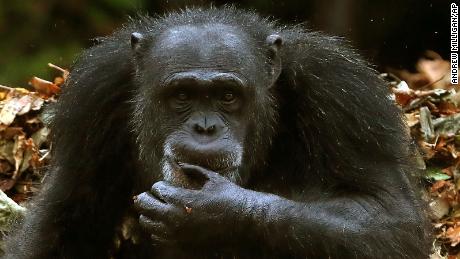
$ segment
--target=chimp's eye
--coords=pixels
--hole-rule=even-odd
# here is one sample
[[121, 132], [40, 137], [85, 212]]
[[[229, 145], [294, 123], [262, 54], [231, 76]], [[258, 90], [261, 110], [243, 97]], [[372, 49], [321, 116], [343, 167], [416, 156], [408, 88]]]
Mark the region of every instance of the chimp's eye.
[[226, 92], [222, 97], [222, 99], [221, 99], [223, 103], [227, 104], [231, 104], [231, 103], [235, 102], [236, 98], [235, 94], [234, 94], [231, 92]]
[[179, 92], [176, 96], [176, 99], [180, 101], [185, 101], [189, 99], [189, 95], [188, 97], [187, 93], [183, 92]]

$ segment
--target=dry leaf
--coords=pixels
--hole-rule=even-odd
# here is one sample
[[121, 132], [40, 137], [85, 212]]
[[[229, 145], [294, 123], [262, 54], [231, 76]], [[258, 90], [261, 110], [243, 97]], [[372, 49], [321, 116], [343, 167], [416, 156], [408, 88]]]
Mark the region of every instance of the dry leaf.
[[38, 92], [45, 95], [46, 96], [51, 96], [56, 94], [59, 93], [60, 89], [60, 87], [52, 82], [36, 77], [33, 77], [29, 82], [29, 84], [33, 86]]

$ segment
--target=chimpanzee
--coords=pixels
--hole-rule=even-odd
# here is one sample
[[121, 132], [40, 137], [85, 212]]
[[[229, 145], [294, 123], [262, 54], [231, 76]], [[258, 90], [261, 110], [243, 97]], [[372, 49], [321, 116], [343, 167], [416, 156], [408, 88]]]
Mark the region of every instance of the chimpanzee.
[[[309, 31], [299, 26], [284, 26], [251, 12], [232, 7], [191, 8], [154, 18], [142, 16], [132, 20], [119, 30], [82, 54], [74, 66], [54, 110], [52, 163], [41, 194], [32, 202], [27, 216], [15, 234], [7, 240], [7, 258], [287, 258], [428, 258], [430, 240], [423, 207], [410, 176], [415, 169], [408, 136], [399, 110], [390, 99], [388, 90], [375, 71], [340, 39]], [[141, 240], [123, 253], [112, 253], [115, 231], [128, 211], [137, 211], [136, 221], [142, 233]]]

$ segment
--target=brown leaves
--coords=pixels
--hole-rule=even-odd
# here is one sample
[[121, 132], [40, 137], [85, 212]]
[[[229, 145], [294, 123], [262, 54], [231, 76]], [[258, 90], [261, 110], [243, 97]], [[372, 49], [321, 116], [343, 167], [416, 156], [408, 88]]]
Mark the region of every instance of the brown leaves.
[[405, 113], [406, 120], [412, 136], [418, 144], [427, 168], [425, 175], [427, 186], [427, 197], [431, 216], [435, 225], [437, 239], [435, 247], [436, 253], [433, 258], [443, 255], [454, 258], [460, 256], [458, 252], [460, 247], [460, 131], [460, 96], [454, 86], [450, 84], [450, 65], [448, 61], [442, 60], [440, 56], [433, 52], [427, 52], [426, 56], [418, 61], [416, 73], [411, 73], [405, 70], [391, 71], [403, 80], [391, 83], [395, 101], [402, 108]]
[[33, 77], [29, 82], [29, 86], [30, 84], [42, 97], [46, 99], [55, 95], [59, 93], [60, 91], [60, 86], [63, 85], [69, 74], [69, 71], [61, 68], [53, 64], [49, 63], [48, 62], [48, 66], [57, 70], [61, 72], [62, 76], [54, 78], [54, 82], [51, 82], [37, 77]]
[[38, 92], [43, 94], [47, 96], [50, 96], [59, 93], [60, 89], [55, 83], [41, 79], [37, 77], [33, 77], [29, 82], [29, 85], [33, 86]]
[[450, 245], [453, 246], [455, 246], [460, 243], [460, 223], [459, 225], [456, 221], [454, 224], [453, 222], [453, 227], [449, 227], [446, 231], [444, 235], [451, 243]]
[[4, 86], [0, 86], [0, 190], [5, 191], [16, 201], [20, 201], [32, 195], [37, 188], [43, 176], [41, 168], [48, 162], [50, 145], [48, 138], [49, 132], [41, 118], [40, 113], [47, 104], [54, 101], [55, 95], [60, 91], [60, 87], [68, 75], [68, 72], [49, 63], [49, 66], [59, 70], [63, 74], [52, 82], [35, 77], [31, 79], [30, 83], [33, 87], [35, 91], [31, 91], [21, 88], [12, 88]]
[[32, 110], [40, 110], [45, 100], [41, 98], [34, 93], [27, 92], [21, 91], [12, 90], [7, 93], [5, 97], [0, 103], [0, 107], [2, 107], [0, 113], [0, 124], [6, 126], [10, 125], [14, 120], [17, 115], [22, 115], [27, 113]]

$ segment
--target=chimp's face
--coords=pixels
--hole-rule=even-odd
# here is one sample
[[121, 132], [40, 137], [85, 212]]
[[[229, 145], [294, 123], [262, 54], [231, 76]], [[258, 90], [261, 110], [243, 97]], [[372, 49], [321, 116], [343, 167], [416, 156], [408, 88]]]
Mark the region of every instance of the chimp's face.
[[267, 48], [263, 51], [253, 46], [252, 41], [243, 33], [230, 26], [215, 24], [172, 27], [149, 41], [140, 34], [133, 34], [133, 48], [137, 53], [138, 67], [137, 71], [142, 90], [142, 104], [138, 106], [138, 112], [149, 114], [153, 119], [146, 119], [146, 123], [153, 121], [152, 126], [137, 122], [140, 133], [141, 148], [145, 151], [150, 143], [163, 143], [162, 147], [149, 147], [157, 150], [153, 153], [158, 159], [145, 159], [151, 161], [160, 160], [163, 179], [184, 185], [190, 185], [180, 174], [180, 165], [184, 163], [197, 165], [224, 175], [234, 182], [241, 182], [240, 167], [242, 166], [244, 153], [252, 150], [246, 150], [245, 144], [252, 133], [256, 134], [250, 125], [258, 123], [254, 121], [257, 105], [255, 101], [259, 88], [268, 89], [280, 74], [270, 67], [274, 65], [269, 62]]

